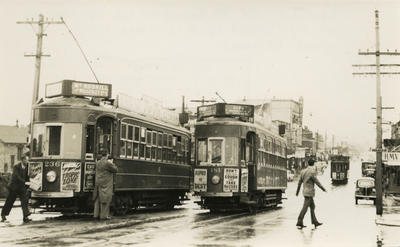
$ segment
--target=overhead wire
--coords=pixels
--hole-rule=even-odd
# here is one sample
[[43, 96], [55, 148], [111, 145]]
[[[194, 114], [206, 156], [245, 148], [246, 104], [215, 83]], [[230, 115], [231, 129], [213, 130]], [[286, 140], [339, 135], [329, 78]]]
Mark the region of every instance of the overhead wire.
[[89, 62], [87, 57], [84, 52], [75, 36], [72, 32], [70, 28], [68, 26], [63, 18], [61, 16], [61, 20], [66, 27], [69, 32], [75, 41], [83, 56], [92, 73], [95, 78], [98, 84], [99, 83], [100, 83], [92, 67]]

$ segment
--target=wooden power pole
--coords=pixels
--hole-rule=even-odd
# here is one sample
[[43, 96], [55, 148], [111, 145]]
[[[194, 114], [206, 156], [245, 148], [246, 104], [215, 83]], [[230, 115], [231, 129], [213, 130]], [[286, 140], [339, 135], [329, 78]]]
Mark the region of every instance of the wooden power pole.
[[379, 68], [386, 66], [400, 66], [400, 65], [396, 64], [380, 64], [380, 55], [400, 55], [397, 51], [393, 52], [380, 52], [379, 27], [379, 11], [375, 9], [375, 19], [376, 41], [376, 48], [375, 52], [359, 52], [359, 55], [374, 55], [376, 58], [376, 64], [357, 65], [353, 65], [353, 67], [372, 66], [376, 67], [376, 72], [369, 72], [353, 73], [353, 75], [376, 75], [376, 140], [376, 163], [377, 161], [376, 170], [376, 213], [378, 215], [382, 215], [383, 208], [382, 205], [382, 196], [383, 192], [382, 185], [383, 180], [382, 179], [383, 172], [382, 157], [382, 108], [381, 85], [381, 74], [400, 74], [400, 72], [381, 72]]
[[[33, 20], [22, 21], [18, 21], [17, 24], [38, 24], [38, 31], [36, 35], [37, 37], [37, 45], [36, 54], [26, 55], [24, 56], [29, 57], [36, 57], [35, 68], [34, 87], [33, 91], [32, 102], [32, 108], [30, 122], [30, 132], [32, 136], [33, 124], [33, 108], [36, 103], [38, 99], [40, 82], [41, 57], [45, 57], [43, 56], [49, 57], [49, 55], [46, 55], [42, 54], [42, 50], [43, 36], [47, 36], [46, 35], [43, 31], [43, 26], [46, 24], [63, 24], [63, 22], [61, 21], [52, 21], [44, 20], [44, 17], [41, 13], [39, 16], [39, 20], [37, 21]], [[31, 141], [32, 143], [32, 139], [31, 137]]]

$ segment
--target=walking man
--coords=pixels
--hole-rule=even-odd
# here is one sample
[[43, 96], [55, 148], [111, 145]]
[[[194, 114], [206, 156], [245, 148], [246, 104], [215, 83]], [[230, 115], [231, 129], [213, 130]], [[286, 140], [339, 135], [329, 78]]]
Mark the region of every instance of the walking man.
[[98, 218], [102, 220], [110, 219], [109, 214], [110, 203], [111, 203], [113, 192], [113, 173], [117, 173], [117, 168], [115, 164], [107, 160], [108, 156], [107, 150], [103, 149], [101, 152], [102, 158], [98, 161], [96, 165], [96, 169], [95, 186], [93, 194], [93, 198], [95, 202], [94, 207], [94, 213], [93, 217]]
[[21, 162], [14, 165], [12, 174], [11, 179], [9, 185], [9, 193], [3, 208], [2, 209], [1, 214], [2, 222], [6, 221], [6, 216], [8, 216], [12, 208], [17, 197], [19, 197], [23, 213], [23, 222], [26, 223], [32, 220], [28, 218], [30, 214], [28, 206], [28, 198], [26, 184], [24, 183], [29, 182], [27, 165], [28, 165], [28, 154], [22, 154], [21, 158]]
[[319, 181], [316, 175], [316, 170], [314, 166], [314, 160], [310, 159], [308, 162], [308, 167], [301, 171], [297, 189], [296, 196], [298, 196], [300, 188], [303, 183], [303, 189], [304, 203], [298, 218], [296, 226], [300, 229], [306, 227], [303, 223], [303, 219], [309, 207], [311, 212], [311, 220], [312, 224], [316, 227], [322, 225], [317, 219], [315, 215], [315, 204], [313, 198], [315, 194], [314, 184], [317, 184], [325, 193], [326, 190]]

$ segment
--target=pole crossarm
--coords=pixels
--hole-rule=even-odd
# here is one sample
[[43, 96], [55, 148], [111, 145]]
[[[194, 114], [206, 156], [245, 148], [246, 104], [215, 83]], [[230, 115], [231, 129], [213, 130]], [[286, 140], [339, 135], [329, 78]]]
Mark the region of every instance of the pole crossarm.
[[[381, 107], [382, 110], [387, 109], [395, 109], [395, 107]], [[371, 109], [376, 110], [376, 107], [371, 107]]]
[[[354, 64], [356, 65], [352, 65], [352, 67], [376, 67], [376, 64]], [[391, 67], [400, 66], [400, 64], [380, 64], [381, 67]]]
[[388, 55], [395, 56], [400, 55], [400, 53], [398, 52], [384, 52], [377, 51], [373, 52], [360, 52], [357, 54], [362, 55], [375, 55], [373, 56]]
[[20, 24], [63, 24], [63, 22], [61, 21], [18, 21], [15, 23]]
[[[351, 74], [356, 75], [375, 75], [378, 73], [374, 72], [354, 72]], [[378, 74], [383, 75], [396, 75], [400, 74], [400, 72], [381, 72]]]
[[50, 57], [52, 56], [47, 54], [43, 54], [37, 55], [39, 54], [25, 54], [24, 57], [36, 57], [41, 56], [46, 57]]

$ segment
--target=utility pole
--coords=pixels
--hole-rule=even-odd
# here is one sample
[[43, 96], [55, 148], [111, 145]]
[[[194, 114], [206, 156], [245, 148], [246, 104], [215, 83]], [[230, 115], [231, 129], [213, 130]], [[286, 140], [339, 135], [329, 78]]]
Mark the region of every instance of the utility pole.
[[382, 215], [383, 208], [382, 207], [382, 193], [383, 195], [382, 186], [382, 173], [383, 168], [382, 161], [382, 106], [381, 87], [381, 83], [380, 74], [400, 74], [400, 72], [381, 72], [379, 68], [386, 66], [400, 66], [395, 64], [380, 64], [380, 55], [400, 55], [397, 51], [393, 52], [380, 52], [379, 27], [379, 11], [375, 9], [375, 20], [376, 42], [376, 48], [375, 52], [359, 52], [359, 55], [372, 55], [376, 56], [376, 64], [357, 65], [353, 65], [353, 67], [370, 66], [376, 67], [376, 72], [353, 73], [353, 75], [376, 75], [376, 135], [376, 163], [377, 161], [376, 170], [376, 215]]
[[[44, 24], [63, 24], [63, 22], [61, 21], [52, 21], [44, 20], [44, 16], [41, 14], [39, 15], [39, 19], [38, 21], [34, 21], [33, 19], [25, 21], [18, 21], [17, 24], [38, 24], [38, 31], [36, 35], [37, 37], [37, 45], [36, 54], [26, 55], [23, 56], [28, 57], [36, 57], [35, 68], [34, 86], [32, 100], [32, 108], [30, 122], [30, 133], [32, 136], [33, 128], [33, 108], [36, 103], [38, 99], [40, 82], [41, 57], [48, 57], [51, 55], [46, 55], [42, 54], [42, 50], [43, 36], [47, 36], [47, 34], [43, 33], [43, 28]], [[31, 144], [32, 142], [32, 137], [31, 139]], [[32, 146], [31, 149], [32, 151]]]
[[206, 103], [216, 102], [216, 100], [214, 99], [206, 100], [203, 95], [201, 100], [190, 100], [190, 102], [201, 102], [202, 106]]

